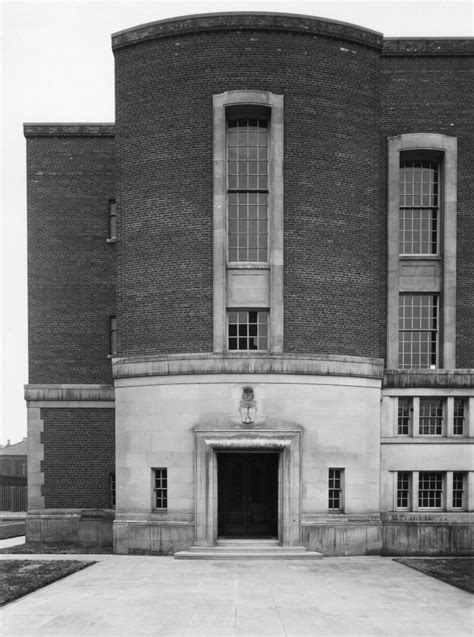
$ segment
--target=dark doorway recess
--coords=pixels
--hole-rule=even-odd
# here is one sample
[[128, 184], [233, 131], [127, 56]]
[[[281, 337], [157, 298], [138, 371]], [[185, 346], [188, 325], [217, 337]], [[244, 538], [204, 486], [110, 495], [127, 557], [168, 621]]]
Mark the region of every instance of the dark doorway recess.
[[217, 459], [218, 469], [218, 536], [233, 537], [277, 537], [278, 503], [278, 468], [279, 454], [274, 452], [265, 453], [261, 452], [244, 453], [238, 452], [218, 453]]

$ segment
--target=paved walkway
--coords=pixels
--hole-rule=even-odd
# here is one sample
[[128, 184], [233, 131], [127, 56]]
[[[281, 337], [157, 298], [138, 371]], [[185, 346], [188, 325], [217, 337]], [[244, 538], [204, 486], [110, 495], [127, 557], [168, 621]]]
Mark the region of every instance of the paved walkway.
[[383, 557], [324, 558], [318, 561], [179, 561], [169, 557], [100, 555], [95, 556], [23, 555], [0, 555], [1, 559], [90, 559], [99, 561], [92, 566], [8, 605], [2, 610], [1, 633], [4, 637], [51, 635], [133, 636], [138, 635], [230, 636], [265, 635], [358, 636], [381, 635], [431, 637], [437, 635], [461, 637], [473, 635], [473, 597], [467, 593]]

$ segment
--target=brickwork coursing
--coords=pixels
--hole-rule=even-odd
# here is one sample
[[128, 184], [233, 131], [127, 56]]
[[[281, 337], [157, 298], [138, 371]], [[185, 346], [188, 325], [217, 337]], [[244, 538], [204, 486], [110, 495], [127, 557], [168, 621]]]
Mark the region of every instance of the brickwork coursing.
[[115, 470], [115, 446], [114, 409], [84, 408], [41, 408], [41, 414], [44, 424], [43, 442], [44, 446], [44, 460], [42, 464], [44, 475], [43, 493], [46, 508], [110, 508], [110, 476]]
[[105, 243], [108, 235], [108, 200], [115, 198], [115, 147], [113, 137], [100, 135], [93, 131], [92, 136], [81, 128], [75, 134], [65, 135], [56, 130], [46, 137], [38, 134], [33, 127], [24, 127], [27, 140], [28, 208], [29, 349], [29, 383], [111, 383], [111, 366], [107, 356], [109, 352], [109, 315], [115, 315], [115, 245]]
[[[474, 364], [474, 253], [473, 249], [474, 227], [474, 182], [473, 178], [474, 154], [474, 85], [472, 57], [452, 56], [400, 57], [384, 56], [382, 60], [381, 91], [381, 143], [385, 146], [386, 137], [405, 133], [422, 132], [432, 132], [458, 137], [458, 153], [457, 250], [457, 271], [456, 368], [472, 368]], [[386, 183], [386, 170], [381, 173], [382, 183]]]

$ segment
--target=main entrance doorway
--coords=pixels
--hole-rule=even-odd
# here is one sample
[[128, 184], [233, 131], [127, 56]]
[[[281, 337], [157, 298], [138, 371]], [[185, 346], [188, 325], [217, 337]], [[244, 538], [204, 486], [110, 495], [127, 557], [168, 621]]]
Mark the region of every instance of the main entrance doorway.
[[254, 452], [250, 453], [222, 452], [217, 454], [218, 488], [218, 536], [237, 537], [278, 537], [278, 474], [279, 452]]

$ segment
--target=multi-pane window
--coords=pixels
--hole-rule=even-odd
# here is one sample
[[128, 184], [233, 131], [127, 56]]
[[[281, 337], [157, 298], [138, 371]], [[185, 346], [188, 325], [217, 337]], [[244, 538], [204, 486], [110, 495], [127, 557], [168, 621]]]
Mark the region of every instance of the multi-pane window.
[[464, 399], [454, 398], [454, 414], [453, 431], [453, 435], [462, 436], [464, 435], [465, 411], [465, 403]]
[[410, 483], [411, 477], [410, 472], [398, 472], [397, 477], [397, 508], [408, 509], [409, 507], [410, 487]]
[[435, 436], [439, 436], [443, 435], [443, 422], [444, 418], [443, 399], [421, 398], [419, 404], [419, 435]]
[[343, 506], [342, 489], [342, 478], [343, 470], [338, 468], [329, 468], [328, 473], [328, 506], [329, 510], [342, 510]]
[[228, 226], [228, 262], [268, 262], [268, 119], [263, 117], [240, 117], [227, 119], [227, 188]]
[[115, 200], [109, 200], [109, 240], [114, 241], [116, 240], [117, 221], [116, 202]]
[[266, 350], [268, 346], [268, 311], [228, 311], [228, 350]]
[[438, 296], [426, 294], [401, 294], [399, 304], [399, 367], [403, 369], [418, 368], [431, 369], [436, 367], [437, 363], [438, 337]]
[[155, 468], [154, 471], [154, 505], [156, 509], [167, 509], [168, 492], [167, 489], [167, 468]]
[[412, 401], [407, 398], [398, 398], [398, 435], [410, 435], [411, 407]]
[[442, 472], [420, 472], [419, 475], [418, 502], [418, 508], [442, 508], [443, 482], [443, 476]]
[[109, 478], [110, 500], [110, 504], [113, 509], [116, 505], [116, 478], [115, 473], [111, 473]]
[[400, 170], [400, 210], [399, 217], [400, 255], [433, 255], [438, 253], [439, 237], [439, 165], [437, 161], [423, 160], [401, 161]]
[[115, 316], [109, 316], [109, 355], [116, 355], [117, 351], [117, 320]]
[[464, 506], [464, 476], [463, 472], [453, 472], [452, 495], [452, 508], [462, 509]]

